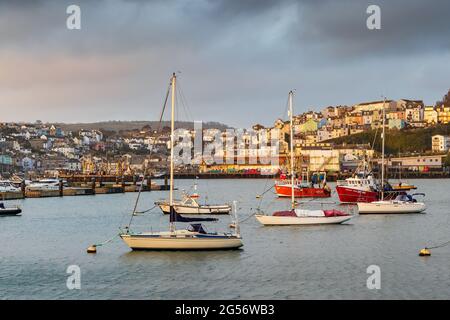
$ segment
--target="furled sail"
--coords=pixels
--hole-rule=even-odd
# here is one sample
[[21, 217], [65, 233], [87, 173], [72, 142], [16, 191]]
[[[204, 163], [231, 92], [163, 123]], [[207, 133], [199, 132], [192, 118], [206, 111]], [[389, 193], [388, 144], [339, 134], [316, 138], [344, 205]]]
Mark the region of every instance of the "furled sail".
[[171, 206], [170, 215], [170, 222], [191, 222], [210, 221], [218, 221], [218, 219], [216, 218], [205, 218], [197, 217], [191, 218], [185, 217], [175, 212], [174, 208], [172, 207]]

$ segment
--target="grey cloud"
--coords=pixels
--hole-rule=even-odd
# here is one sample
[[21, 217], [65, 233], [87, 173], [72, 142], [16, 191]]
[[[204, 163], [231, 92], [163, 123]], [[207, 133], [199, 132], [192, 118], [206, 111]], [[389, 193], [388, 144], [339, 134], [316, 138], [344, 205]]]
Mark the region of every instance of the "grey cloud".
[[[382, 93], [395, 97], [423, 98], [431, 103], [440, 98], [450, 85], [446, 79], [450, 70], [449, 56], [450, 4], [446, 1], [349, 1], [246, 0], [144, 1], [135, 0], [61, 1], [0, 2], [0, 96], [0, 108], [14, 106], [22, 110], [9, 118], [25, 119], [44, 118], [61, 121], [69, 120], [156, 119], [169, 74], [181, 69], [180, 79], [194, 118], [198, 120], [221, 120], [235, 126], [247, 126], [255, 122], [269, 124], [284, 111], [285, 95], [292, 88], [297, 88], [296, 111], [332, 104], [354, 103], [367, 99], [378, 99]], [[75, 3], [82, 7], [82, 31], [70, 31], [65, 28], [66, 6]], [[366, 27], [366, 9], [369, 4], [380, 4], [382, 11], [382, 31], [369, 31]]]

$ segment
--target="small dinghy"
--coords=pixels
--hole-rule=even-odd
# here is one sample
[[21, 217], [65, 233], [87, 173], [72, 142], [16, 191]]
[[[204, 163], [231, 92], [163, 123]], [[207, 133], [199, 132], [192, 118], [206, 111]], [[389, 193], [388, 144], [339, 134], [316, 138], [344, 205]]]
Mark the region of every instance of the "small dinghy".
[[5, 207], [4, 203], [0, 203], [0, 216], [9, 216], [20, 215], [22, 211], [19, 206], [11, 207]]

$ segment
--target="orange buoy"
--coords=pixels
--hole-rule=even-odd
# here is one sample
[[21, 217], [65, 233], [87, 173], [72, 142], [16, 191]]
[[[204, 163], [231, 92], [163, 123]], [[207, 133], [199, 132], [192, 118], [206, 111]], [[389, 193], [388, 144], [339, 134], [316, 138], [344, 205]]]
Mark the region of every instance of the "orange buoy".
[[431, 256], [431, 254], [430, 250], [427, 249], [429, 248], [425, 248], [421, 250], [420, 249], [419, 256]]

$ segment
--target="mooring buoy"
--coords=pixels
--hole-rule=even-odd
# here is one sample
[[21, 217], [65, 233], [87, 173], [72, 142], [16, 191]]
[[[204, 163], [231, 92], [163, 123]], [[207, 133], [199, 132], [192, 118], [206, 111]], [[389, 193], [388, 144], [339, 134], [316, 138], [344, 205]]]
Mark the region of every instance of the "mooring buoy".
[[93, 245], [87, 248], [87, 253], [95, 253], [97, 252], [96, 245]]

